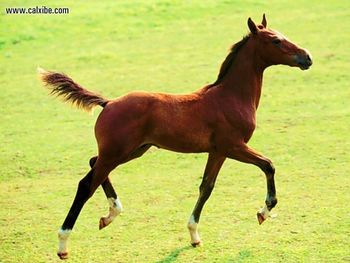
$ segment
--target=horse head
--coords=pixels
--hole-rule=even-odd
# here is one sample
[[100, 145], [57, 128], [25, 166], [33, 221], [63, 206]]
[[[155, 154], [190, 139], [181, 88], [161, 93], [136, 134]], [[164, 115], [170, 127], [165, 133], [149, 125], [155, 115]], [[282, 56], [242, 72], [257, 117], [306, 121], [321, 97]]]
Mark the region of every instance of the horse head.
[[256, 25], [250, 17], [248, 20], [248, 26], [251, 33], [250, 35], [253, 42], [254, 41], [257, 52], [257, 54], [260, 58], [262, 63], [267, 67], [267, 66], [280, 64], [287, 65], [294, 67], [298, 67], [303, 70], [309, 69], [312, 64], [312, 57], [309, 51], [296, 45], [283, 35], [280, 33], [267, 27], [267, 21], [264, 13], [262, 21], [260, 25]]

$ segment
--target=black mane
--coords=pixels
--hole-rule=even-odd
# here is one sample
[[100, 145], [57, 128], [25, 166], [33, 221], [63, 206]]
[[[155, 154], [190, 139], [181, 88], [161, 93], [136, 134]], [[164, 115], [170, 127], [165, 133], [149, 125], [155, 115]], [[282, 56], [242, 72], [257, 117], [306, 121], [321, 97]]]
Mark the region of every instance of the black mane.
[[221, 82], [228, 72], [231, 66], [239, 51], [249, 39], [250, 37], [249, 35], [245, 35], [242, 40], [236, 43], [231, 47], [230, 52], [222, 64], [220, 70], [219, 74], [216, 81], [208, 86], [212, 87], [220, 83], [222, 83]]

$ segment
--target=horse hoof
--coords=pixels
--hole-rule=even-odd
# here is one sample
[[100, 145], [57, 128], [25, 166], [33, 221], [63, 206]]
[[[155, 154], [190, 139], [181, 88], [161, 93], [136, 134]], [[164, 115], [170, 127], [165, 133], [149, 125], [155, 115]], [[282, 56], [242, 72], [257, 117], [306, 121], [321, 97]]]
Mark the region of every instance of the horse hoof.
[[198, 247], [202, 246], [202, 242], [200, 241], [195, 242], [191, 243], [192, 247], [195, 247], [193, 248]]
[[112, 221], [108, 220], [109, 219], [105, 217], [101, 217], [99, 223], [99, 230], [100, 230], [109, 225], [111, 222]]
[[257, 213], [257, 217], [259, 224], [260, 226], [265, 220], [264, 216], [259, 212]]
[[100, 217], [99, 226], [99, 230], [100, 230], [107, 226], [107, 224], [105, 222], [103, 216], [101, 219]]
[[68, 252], [58, 252], [57, 254], [60, 259], [63, 260], [64, 260], [68, 258]]

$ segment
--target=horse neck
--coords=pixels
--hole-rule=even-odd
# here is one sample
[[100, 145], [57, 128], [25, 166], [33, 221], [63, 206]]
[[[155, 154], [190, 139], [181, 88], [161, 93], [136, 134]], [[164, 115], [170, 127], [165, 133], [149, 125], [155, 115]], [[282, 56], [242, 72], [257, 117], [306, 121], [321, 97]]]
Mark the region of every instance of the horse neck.
[[259, 104], [261, 93], [262, 84], [263, 78], [263, 73], [265, 66], [261, 63], [259, 59], [256, 55], [255, 49], [252, 42], [248, 41], [239, 51], [227, 75], [223, 80], [221, 85], [230, 95], [235, 97], [235, 99], [239, 99], [241, 103], [248, 104], [252, 105], [256, 110]]

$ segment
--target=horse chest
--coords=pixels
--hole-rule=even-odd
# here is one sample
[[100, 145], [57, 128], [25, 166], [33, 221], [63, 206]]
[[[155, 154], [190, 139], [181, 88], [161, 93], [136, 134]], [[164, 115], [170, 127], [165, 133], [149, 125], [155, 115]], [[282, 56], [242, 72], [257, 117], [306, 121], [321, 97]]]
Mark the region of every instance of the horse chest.
[[256, 127], [256, 124], [255, 111], [249, 109], [245, 109], [239, 108], [241, 109], [230, 110], [232, 111], [227, 111], [224, 115], [223, 124], [221, 130], [222, 133], [228, 134], [232, 134], [232, 136], [237, 137], [237, 136], [243, 138], [244, 141], [248, 141], [251, 137]]

